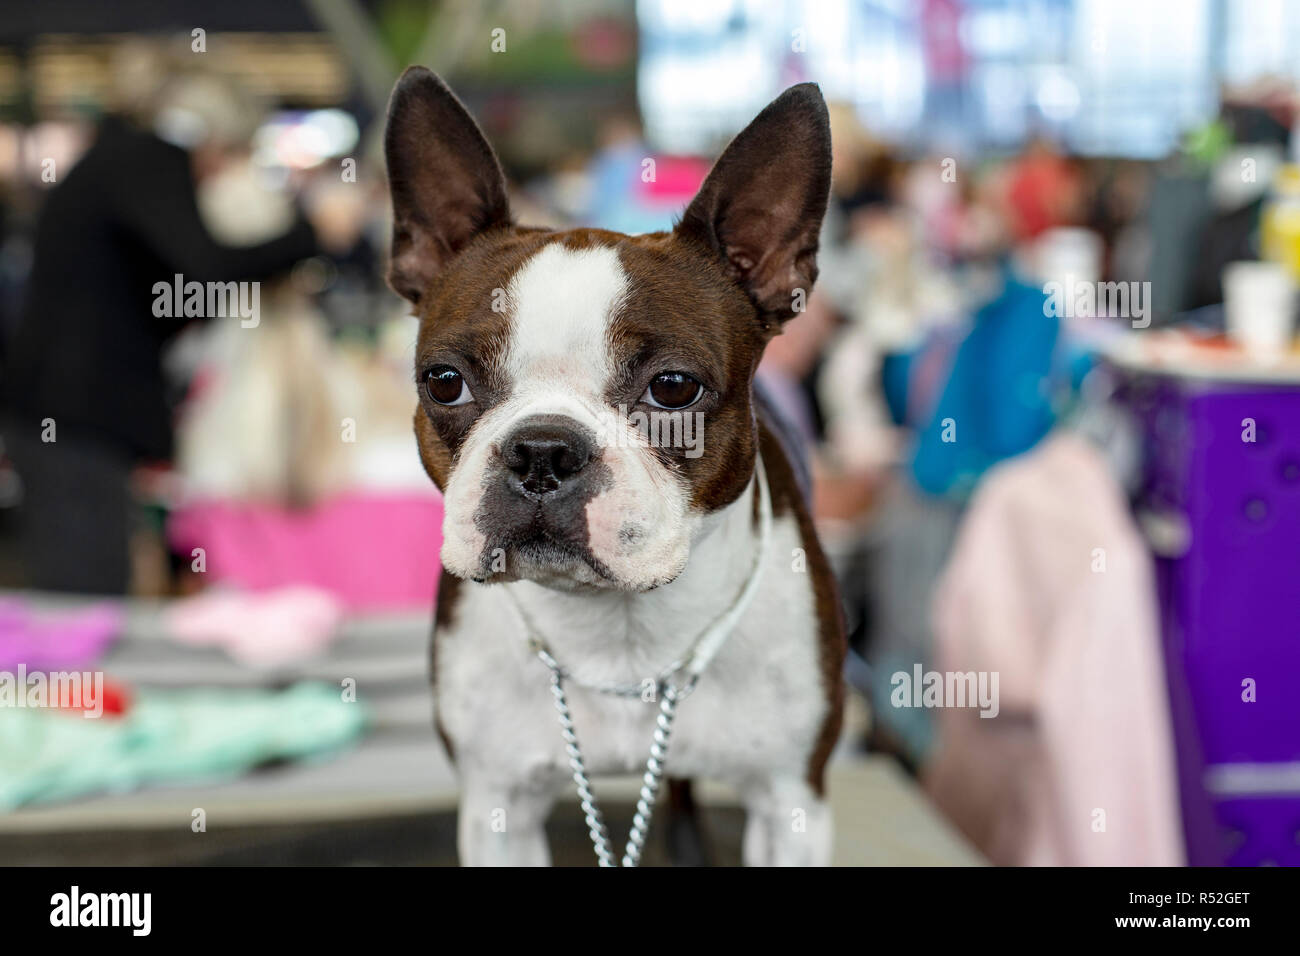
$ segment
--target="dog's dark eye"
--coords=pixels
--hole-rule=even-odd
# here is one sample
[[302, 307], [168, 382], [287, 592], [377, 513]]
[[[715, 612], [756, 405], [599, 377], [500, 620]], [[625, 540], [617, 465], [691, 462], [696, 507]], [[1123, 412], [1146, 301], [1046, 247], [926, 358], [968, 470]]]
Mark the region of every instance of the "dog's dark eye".
[[689, 375], [679, 372], [667, 372], [653, 378], [641, 400], [655, 407], [669, 409], [683, 409], [693, 404], [703, 395], [703, 386]]
[[437, 366], [425, 372], [424, 381], [425, 391], [434, 402], [447, 406], [461, 405], [473, 401], [473, 397], [462, 375], [451, 366]]

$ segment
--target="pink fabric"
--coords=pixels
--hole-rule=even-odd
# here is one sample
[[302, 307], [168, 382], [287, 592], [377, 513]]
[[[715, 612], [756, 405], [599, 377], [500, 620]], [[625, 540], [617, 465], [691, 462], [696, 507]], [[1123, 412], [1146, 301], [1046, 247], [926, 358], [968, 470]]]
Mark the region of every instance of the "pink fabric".
[[1080, 438], [1064, 433], [990, 472], [974, 497], [935, 595], [936, 662], [940, 671], [998, 671], [1001, 715], [990, 720], [964, 709], [940, 710], [937, 753], [926, 774], [931, 796], [997, 865], [1179, 865], [1184, 862], [1172, 735], [1161, 654], [1152, 566], [1121, 492], [1098, 453]]
[[230, 584], [254, 591], [298, 584], [318, 587], [337, 597], [349, 610], [388, 610], [431, 607], [437, 592], [443, 506], [441, 497], [420, 493], [345, 494], [305, 511], [241, 502], [202, 502], [187, 505], [173, 513], [168, 529], [171, 541], [183, 556], [190, 556], [194, 548], [204, 548], [207, 575], [212, 584]]
[[99, 660], [122, 631], [125, 614], [114, 604], [99, 604], [75, 609], [37, 610], [21, 599], [0, 599], [0, 670], [14, 670], [21, 664], [31, 669], [70, 670], [88, 667]]
[[314, 587], [291, 586], [259, 593], [247, 593], [213, 590], [177, 602], [166, 611], [166, 629], [178, 642], [198, 646], [219, 646], [238, 662], [254, 667], [268, 668], [312, 657], [324, 650], [336, 635], [344, 613], [341, 603], [329, 593]]

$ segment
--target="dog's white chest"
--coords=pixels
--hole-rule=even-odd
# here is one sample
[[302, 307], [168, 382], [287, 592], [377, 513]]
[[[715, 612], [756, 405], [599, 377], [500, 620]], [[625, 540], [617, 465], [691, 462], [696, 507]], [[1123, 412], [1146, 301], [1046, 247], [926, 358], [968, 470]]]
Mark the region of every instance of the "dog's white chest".
[[[783, 558], [799, 547], [797, 526], [788, 517], [774, 522], [771, 549], [755, 599], [690, 696], [679, 704], [668, 759], [669, 775], [738, 780], [777, 768], [798, 767], [812, 749], [827, 708], [819, 661], [816, 613], [810, 579]], [[521, 622], [508, 601], [491, 586], [466, 586], [462, 590], [454, 626], [437, 635], [437, 686], [439, 717], [456, 746], [458, 759], [515, 779], [561, 785], [570, 775], [546, 666], [528, 649]], [[717, 584], [682, 580], [679, 592], [630, 615], [617, 601], [558, 595], [555, 606], [566, 608], [570, 630], [544, 635], [562, 665], [577, 676], [565, 684], [575, 729], [591, 775], [638, 773], [644, 768], [659, 708], [653, 681], [708, 623], [693, 607], [717, 607]], [[580, 685], [603, 682], [643, 685], [647, 691], [637, 699], [607, 695]], [[555, 625], [565, 618], [555, 611], [538, 618]], [[709, 577], [707, 563], [697, 572]]]

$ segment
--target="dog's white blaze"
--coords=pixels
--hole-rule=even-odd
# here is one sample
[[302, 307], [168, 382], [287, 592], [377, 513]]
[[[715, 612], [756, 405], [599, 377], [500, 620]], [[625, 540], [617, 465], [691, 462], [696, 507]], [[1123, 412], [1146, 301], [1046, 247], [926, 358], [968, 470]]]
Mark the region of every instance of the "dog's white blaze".
[[519, 387], [541, 382], [553, 387], [573, 389], [590, 397], [599, 396], [612, 372], [607, 336], [609, 325], [627, 293], [628, 280], [614, 248], [598, 247], [576, 250], [556, 243], [547, 245], [522, 266], [510, 282], [507, 292], [512, 309], [511, 332], [504, 363], [511, 380]]

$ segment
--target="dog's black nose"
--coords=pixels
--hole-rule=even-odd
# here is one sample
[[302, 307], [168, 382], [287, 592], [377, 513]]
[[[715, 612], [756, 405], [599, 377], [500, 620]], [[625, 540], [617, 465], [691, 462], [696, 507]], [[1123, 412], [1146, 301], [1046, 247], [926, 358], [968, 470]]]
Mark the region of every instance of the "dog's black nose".
[[501, 454], [504, 466], [517, 477], [519, 486], [526, 494], [540, 496], [555, 492], [587, 466], [594, 454], [594, 442], [585, 429], [563, 416], [547, 416], [528, 421], [516, 429], [501, 445]]

